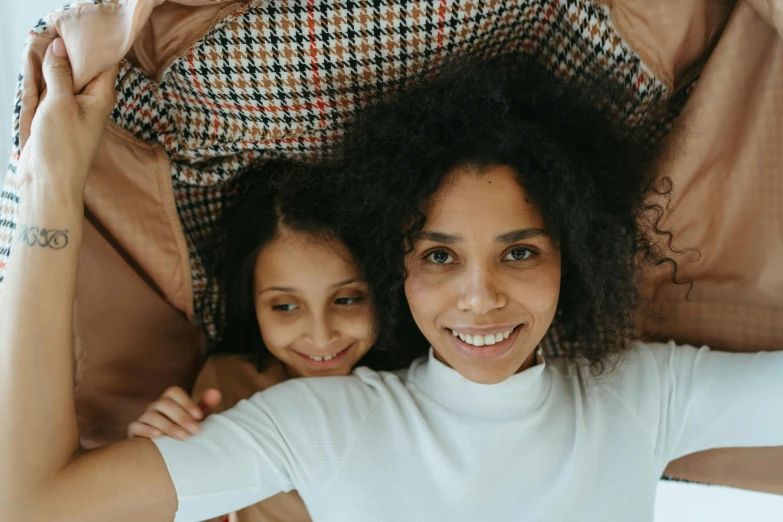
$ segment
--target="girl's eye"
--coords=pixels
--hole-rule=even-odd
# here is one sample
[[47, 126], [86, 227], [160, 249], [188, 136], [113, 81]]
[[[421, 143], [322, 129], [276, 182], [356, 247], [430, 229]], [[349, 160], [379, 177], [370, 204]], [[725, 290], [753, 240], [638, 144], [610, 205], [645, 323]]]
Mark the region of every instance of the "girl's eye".
[[362, 297], [343, 297], [341, 298], [337, 298], [335, 301], [336, 304], [341, 305], [351, 305], [359, 303], [362, 301]]
[[445, 252], [441, 251], [435, 251], [425, 256], [425, 259], [435, 264], [448, 264], [454, 261], [453, 257], [449, 254]]
[[533, 251], [526, 248], [516, 248], [512, 250], [505, 256], [505, 260], [512, 261], [519, 261], [528, 259], [535, 254]]
[[298, 308], [298, 306], [293, 304], [277, 304], [279, 305], [274, 305], [272, 306], [273, 310], [283, 312], [289, 312], [294, 310]]

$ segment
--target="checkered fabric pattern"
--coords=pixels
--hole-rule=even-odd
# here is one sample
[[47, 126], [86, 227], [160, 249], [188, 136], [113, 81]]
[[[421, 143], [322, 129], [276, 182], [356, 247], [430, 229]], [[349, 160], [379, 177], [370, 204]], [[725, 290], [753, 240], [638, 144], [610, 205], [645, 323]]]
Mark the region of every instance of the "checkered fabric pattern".
[[[123, 62], [117, 86], [119, 100], [111, 120], [140, 139], [161, 143], [169, 155], [177, 208], [188, 243], [191, 262], [196, 320], [208, 323], [212, 313], [203, 314], [201, 299], [205, 289], [204, 243], [219, 212], [230, 199], [225, 183], [255, 160], [267, 157], [310, 157], [339, 142], [345, 121], [371, 96], [400, 88], [423, 72], [437, 69], [447, 58], [466, 52], [492, 54], [511, 50], [527, 52], [564, 77], [588, 78], [608, 75], [635, 96], [636, 104], [608, 107], [611, 114], [628, 127], [642, 132], [654, 143], [665, 134], [684, 103], [690, 88], [675, 95], [650, 72], [613, 26], [607, 7], [588, 0], [394, 0], [379, 2], [365, 0], [260, 0], [248, 3], [212, 27], [187, 53], [170, 64], [159, 84], [130, 62]], [[18, 120], [20, 104], [17, 96], [14, 154], [0, 212], [0, 279], [14, 226], [11, 213], [18, 200], [12, 184], [18, 152]], [[565, 343], [554, 332], [547, 343], [550, 350]], [[666, 113], [651, 109], [666, 105]]]

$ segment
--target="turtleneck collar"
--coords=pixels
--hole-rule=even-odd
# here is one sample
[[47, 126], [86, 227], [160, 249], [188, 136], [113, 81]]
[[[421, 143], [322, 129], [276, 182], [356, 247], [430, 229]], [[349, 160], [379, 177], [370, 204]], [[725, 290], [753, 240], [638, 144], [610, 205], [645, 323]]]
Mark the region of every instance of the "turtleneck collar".
[[414, 362], [410, 369], [409, 380], [431, 399], [445, 407], [458, 412], [478, 417], [509, 417], [523, 415], [540, 407], [550, 390], [552, 377], [544, 359], [539, 352], [536, 357], [538, 364], [522, 372], [513, 375], [504, 381], [496, 384], [481, 384], [468, 380], [456, 371], [436, 359], [434, 355], [434, 351], [431, 347], [428, 358], [422, 358]]

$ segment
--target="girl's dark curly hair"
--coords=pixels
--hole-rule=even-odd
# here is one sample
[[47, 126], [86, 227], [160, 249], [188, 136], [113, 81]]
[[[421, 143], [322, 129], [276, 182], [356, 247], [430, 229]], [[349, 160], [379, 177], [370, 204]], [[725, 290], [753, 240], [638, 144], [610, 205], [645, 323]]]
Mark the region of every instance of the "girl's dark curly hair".
[[[661, 208], [645, 202], [645, 194], [652, 188], [654, 150], [605, 115], [610, 97], [622, 99], [621, 91], [598, 82], [587, 85], [563, 81], [526, 57], [505, 55], [493, 58], [464, 57], [407, 89], [367, 107], [347, 129], [342, 156], [343, 166], [318, 190], [325, 198], [344, 202], [338, 209], [339, 233], [350, 244], [374, 289], [380, 337], [376, 347], [395, 354], [400, 365], [425, 352], [428, 345], [414, 324], [403, 291], [406, 248], [424, 224], [423, 206], [441, 185], [445, 176], [460, 166], [480, 170], [490, 165], [507, 165], [519, 172], [519, 182], [537, 205], [562, 254], [563, 269], [557, 328], [574, 356], [583, 356], [601, 370], [609, 355], [623, 352], [637, 335], [634, 319], [638, 301], [636, 263], [643, 258], [657, 263], [672, 261], [660, 256], [641, 223], [646, 210]], [[658, 231], [654, 221], [649, 228]]]

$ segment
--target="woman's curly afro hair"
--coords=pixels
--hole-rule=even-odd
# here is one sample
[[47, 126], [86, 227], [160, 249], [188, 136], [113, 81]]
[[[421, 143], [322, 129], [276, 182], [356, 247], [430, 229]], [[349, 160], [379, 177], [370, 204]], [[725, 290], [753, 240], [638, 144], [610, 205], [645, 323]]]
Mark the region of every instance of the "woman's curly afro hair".
[[571, 355], [584, 357], [602, 370], [610, 355], [623, 352], [637, 335], [634, 321], [638, 298], [636, 275], [637, 261], [672, 262], [658, 254], [646, 232], [658, 231], [654, 218], [648, 227], [640, 225], [648, 209], [661, 207], [644, 202], [653, 185], [653, 149], [607, 116], [608, 98], [623, 95], [609, 85], [566, 82], [529, 59], [514, 54], [490, 58], [464, 57], [443, 67], [436, 76], [424, 77], [406, 89], [370, 105], [348, 126], [341, 154], [342, 166], [318, 190], [323, 197], [342, 202], [333, 220], [339, 228], [338, 234], [350, 244], [374, 290], [380, 337], [376, 348], [395, 354], [400, 365], [425, 352], [429, 345], [415, 327], [404, 294], [406, 244], [422, 229], [426, 216], [421, 211], [447, 175], [461, 166], [480, 170], [491, 165], [510, 165], [519, 175], [519, 182], [538, 207], [561, 252], [563, 271], [557, 323], [560, 337], [566, 339]]

